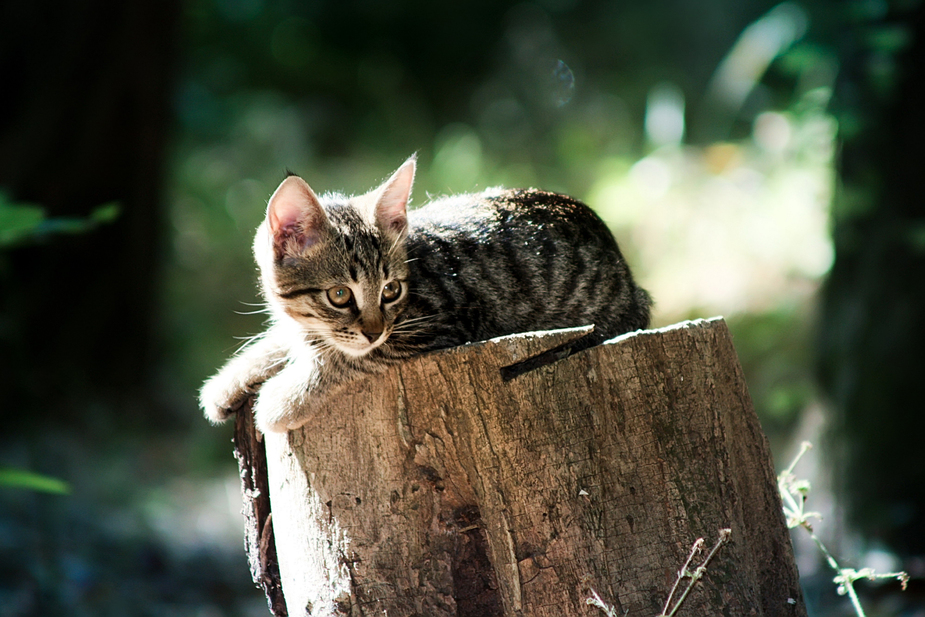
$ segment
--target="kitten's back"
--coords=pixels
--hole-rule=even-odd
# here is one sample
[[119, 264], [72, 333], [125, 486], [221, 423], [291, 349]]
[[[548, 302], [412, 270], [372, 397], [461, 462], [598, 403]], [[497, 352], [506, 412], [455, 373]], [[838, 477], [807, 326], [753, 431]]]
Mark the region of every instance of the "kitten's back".
[[531, 189], [522, 190], [490, 190], [479, 194], [459, 195], [439, 200], [409, 213], [408, 257], [411, 270], [408, 318], [434, 315], [427, 328], [434, 341], [427, 347], [435, 349], [512, 333], [594, 324], [598, 341], [648, 326], [650, 301], [648, 294], [636, 285], [609, 229], [589, 207], [568, 196]]

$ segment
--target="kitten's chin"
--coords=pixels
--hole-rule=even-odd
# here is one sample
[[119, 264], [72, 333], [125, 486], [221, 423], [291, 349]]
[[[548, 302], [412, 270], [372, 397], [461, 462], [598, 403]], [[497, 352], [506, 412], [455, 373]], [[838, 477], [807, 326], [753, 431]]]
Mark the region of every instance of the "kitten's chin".
[[366, 356], [383, 343], [385, 339], [381, 338], [374, 343], [360, 347], [350, 346], [338, 343], [334, 343], [336, 348], [347, 356], [354, 358], [361, 358]]

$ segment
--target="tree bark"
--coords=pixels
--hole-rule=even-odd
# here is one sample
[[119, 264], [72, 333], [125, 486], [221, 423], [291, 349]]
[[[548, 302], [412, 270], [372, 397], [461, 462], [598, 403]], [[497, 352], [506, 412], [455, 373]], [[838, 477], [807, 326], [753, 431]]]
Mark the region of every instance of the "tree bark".
[[[289, 615], [490, 616], [563, 616], [605, 614], [585, 602], [596, 595], [619, 615], [659, 616], [697, 538], [705, 538], [705, 547], [688, 568], [693, 571], [714, 544], [719, 547], [680, 609], [679, 615], [806, 615], [767, 442], [754, 413], [727, 327], [718, 319], [631, 334], [570, 356], [569, 344], [588, 332], [588, 328], [516, 335], [421, 356], [362, 382], [299, 430], [265, 436], [269, 499], [282, 589]], [[732, 530], [728, 542], [717, 544], [723, 528]], [[675, 603], [690, 580], [684, 580], [675, 595]]]

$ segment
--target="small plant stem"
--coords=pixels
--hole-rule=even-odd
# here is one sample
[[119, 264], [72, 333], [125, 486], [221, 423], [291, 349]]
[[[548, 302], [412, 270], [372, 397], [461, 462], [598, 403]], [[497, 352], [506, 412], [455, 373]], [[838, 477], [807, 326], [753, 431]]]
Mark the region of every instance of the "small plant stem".
[[[905, 590], [909, 577], [906, 572], [893, 572], [879, 575], [870, 569], [855, 570], [850, 568], [842, 568], [815, 533], [808, 519], [812, 517], [820, 518], [818, 513], [805, 512], [804, 506], [809, 487], [806, 481], [797, 482], [793, 474], [793, 470], [800, 459], [813, 445], [804, 441], [799, 452], [789, 466], [778, 477], [779, 492], [784, 503], [784, 511], [789, 528], [801, 527], [805, 529], [824, 556], [828, 564], [837, 573], [833, 580], [838, 586], [839, 594], [848, 596], [858, 617], [866, 617], [852, 583], [862, 578], [868, 578], [872, 580], [883, 578], [897, 578]], [[799, 493], [799, 502], [796, 498]]]
[[788, 467], [781, 475], [792, 476], [793, 471], [795, 467], [804, 454], [814, 446], [808, 441], [801, 442], [801, 446], [800, 450], [794, 458], [790, 465]]
[[590, 590], [593, 597], [586, 599], [586, 604], [592, 606], [599, 608], [609, 617], [617, 617], [615, 609], [604, 602], [593, 588]]
[[702, 547], [704, 542], [704, 538], [698, 538], [694, 543], [687, 559], [679, 571], [675, 582], [667, 598], [662, 611], [658, 617], [665, 617], [674, 595], [682, 579], [689, 574], [688, 567], [693, 559]]
[[853, 585], [853, 581], [844, 583], [844, 587], [851, 602], [858, 616], [859, 617], [866, 617], [866, 614], [863, 609], [861, 605], [858, 597], [854, 589]]
[[[717, 541], [702, 563], [691, 573], [688, 568], [695, 555], [698, 553], [704, 542], [703, 538], [699, 538], [694, 544], [691, 552], [684, 565], [679, 572], [675, 583], [667, 599], [663, 609], [658, 617], [673, 617], [697, 582], [702, 578], [706, 571], [707, 566], [722, 545], [727, 542], [732, 533], [730, 528], [720, 530]], [[686, 576], [690, 577], [690, 582], [672, 609], [668, 613], [668, 608], [681, 580]]]

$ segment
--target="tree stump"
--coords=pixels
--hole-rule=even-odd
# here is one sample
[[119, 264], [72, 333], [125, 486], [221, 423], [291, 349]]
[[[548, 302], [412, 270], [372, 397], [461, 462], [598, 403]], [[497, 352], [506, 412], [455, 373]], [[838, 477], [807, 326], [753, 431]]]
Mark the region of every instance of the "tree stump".
[[[728, 330], [721, 318], [624, 335], [599, 346], [572, 354], [572, 347], [590, 328], [513, 335], [421, 356], [363, 381], [300, 429], [259, 439], [247, 408], [238, 415], [236, 445], [244, 479], [248, 551], [255, 579], [266, 590], [273, 614], [298, 616], [555, 617], [605, 615], [605, 608], [589, 606], [587, 599], [597, 597], [618, 616], [660, 616], [698, 537], [705, 547], [686, 569], [693, 572], [714, 545], [718, 547], [677, 615], [806, 615], [768, 445], [755, 415]], [[682, 580], [672, 602], [676, 603], [689, 579]], [[732, 530], [726, 542], [717, 543], [724, 529]]]

